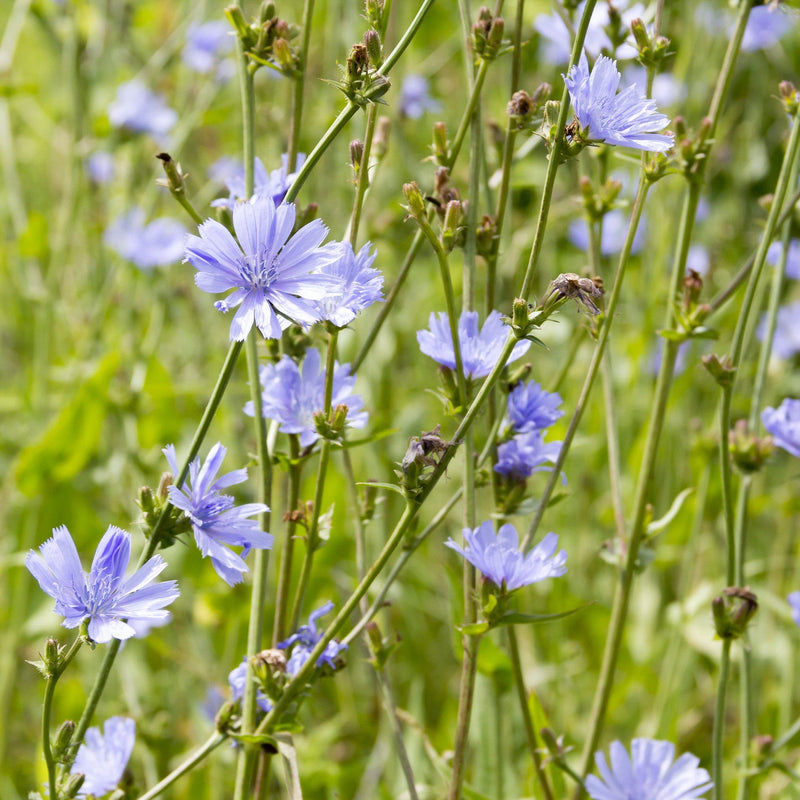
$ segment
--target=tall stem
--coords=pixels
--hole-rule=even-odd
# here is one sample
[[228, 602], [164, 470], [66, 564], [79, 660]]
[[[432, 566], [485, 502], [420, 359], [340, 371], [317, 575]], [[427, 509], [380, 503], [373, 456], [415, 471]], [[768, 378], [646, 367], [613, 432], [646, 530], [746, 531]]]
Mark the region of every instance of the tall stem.
[[314, 0], [304, 0], [302, 20], [302, 37], [298, 55], [298, 73], [295, 79], [293, 90], [293, 99], [292, 114], [287, 152], [287, 175], [295, 170], [299, 145], [299, 137], [301, 128], [306, 71], [314, 6]]
[[724, 722], [727, 686], [729, 677], [731, 638], [723, 641], [714, 718], [712, 745], [712, 772], [711, 777], [713, 781], [712, 800], [720, 800], [724, 799], [723, 774], [723, 739], [725, 726]]

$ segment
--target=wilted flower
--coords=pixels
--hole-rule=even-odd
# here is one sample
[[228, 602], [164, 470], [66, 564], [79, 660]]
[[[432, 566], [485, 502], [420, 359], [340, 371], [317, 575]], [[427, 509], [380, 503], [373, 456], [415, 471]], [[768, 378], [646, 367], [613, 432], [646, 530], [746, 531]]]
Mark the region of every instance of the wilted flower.
[[[260, 158], [254, 159], [254, 185], [253, 198], [269, 198], [277, 206], [282, 203], [297, 174], [305, 162], [305, 154], [298, 152], [294, 172], [288, 173], [288, 156], [285, 152], [281, 157], [282, 163], [281, 168], [268, 172]], [[230, 159], [226, 163], [226, 174], [219, 173], [230, 193], [228, 198], [219, 198], [211, 202], [212, 207], [224, 207], [233, 209], [237, 202], [249, 200], [245, 195], [245, 170], [243, 165]]]
[[371, 243], [365, 244], [355, 255], [350, 242], [342, 242], [341, 257], [323, 267], [321, 272], [335, 277], [340, 281], [340, 293], [332, 293], [318, 303], [322, 318], [328, 320], [338, 327], [346, 326], [356, 317], [359, 312], [375, 302], [383, 300], [383, 275], [379, 270], [372, 268], [377, 252], [370, 253]]
[[199, 236], [186, 236], [185, 257], [198, 271], [194, 282], [204, 291], [215, 293], [236, 289], [228, 298], [215, 302], [215, 308], [224, 312], [239, 306], [230, 326], [230, 340], [243, 341], [254, 324], [266, 338], [278, 338], [293, 321], [310, 326], [322, 317], [316, 302], [340, 290], [339, 279], [317, 271], [339, 255], [339, 247], [320, 247], [328, 228], [317, 218], [292, 235], [296, 212], [295, 204], [282, 204], [276, 207], [270, 198], [265, 197], [234, 205], [233, 224], [240, 246], [225, 226], [210, 218], [199, 226]]
[[[789, 305], [780, 307], [777, 312], [776, 323], [772, 345], [772, 353], [781, 359], [789, 359], [800, 352], [800, 300]], [[763, 314], [756, 331], [758, 339], [762, 342], [766, 332], [766, 314]]]
[[91, 180], [97, 184], [105, 184], [110, 182], [114, 179], [115, 169], [114, 158], [112, 154], [106, 151], [97, 150], [90, 154], [86, 161], [86, 170]]
[[[789, 277], [800, 281], [800, 239], [790, 239], [786, 261], [785, 274]], [[783, 247], [782, 242], [776, 241], [770, 245], [767, 254], [766, 259], [769, 264], [776, 266], [780, 261], [782, 255]]]
[[[280, 431], [299, 435], [301, 447], [311, 446], [319, 437], [314, 420], [315, 413], [324, 411], [326, 370], [322, 364], [319, 352], [313, 348], [308, 349], [301, 369], [289, 356], [285, 356], [276, 364], [265, 364], [260, 367], [260, 380], [263, 392], [263, 416], [281, 423]], [[363, 428], [368, 420], [368, 413], [363, 410], [363, 401], [359, 395], [352, 394], [356, 378], [350, 374], [350, 365], [336, 362], [334, 366], [332, 408], [344, 404], [348, 409], [346, 423], [348, 427]], [[254, 416], [254, 407], [251, 400], [244, 407], [245, 414]]]
[[222, 58], [232, 51], [234, 47], [234, 40], [230, 26], [227, 22], [220, 20], [215, 20], [199, 24], [191, 22], [186, 33], [186, 41], [181, 55], [183, 63], [197, 72], [206, 74], [218, 69], [218, 78], [224, 79], [230, 76], [231, 70], [225, 68], [222, 63]]
[[[244, 482], [247, 478], [247, 469], [235, 470], [215, 479], [228, 449], [217, 442], [211, 449], [205, 462], [201, 465], [199, 456], [191, 462], [188, 481], [180, 488], [174, 485], [169, 486], [169, 502], [184, 512], [191, 522], [196, 543], [203, 556], [210, 556], [215, 572], [231, 586], [243, 581], [243, 573], [249, 571], [243, 559], [251, 548], [268, 549], [272, 547], [273, 536], [261, 530], [257, 521], [247, 518], [270, 510], [263, 503], [252, 503], [234, 507], [234, 497], [220, 493], [222, 489]], [[162, 449], [174, 476], [179, 472], [174, 445], [169, 445]], [[228, 548], [232, 545], [245, 547], [241, 557]]]
[[176, 580], [153, 583], [156, 577], [167, 565], [160, 555], [155, 555], [128, 578], [124, 577], [130, 558], [130, 534], [114, 526], [109, 526], [99, 544], [89, 573], [84, 572], [73, 540], [65, 525], [53, 529], [53, 537], [40, 546], [40, 555], [30, 550], [24, 562], [43, 591], [56, 600], [54, 611], [64, 616], [64, 628], [75, 628], [88, 618], [88, 635], [96, 643], [106, 643], [112, 638], [124, 640], [135, 635], [134, 627], [122, 620], [162, 620], [169, 614], [164, 608], [179, 596]]
[[[491, 311], [482, 328], [478, 330], [478, 313], [474, 311], [462, 311], [458, 325], [458, 335], [465, 376], [471, 380], [487, 376], [495, 366], [508, 336], [509, 331], [497, 311]], [[456, 366], [452, 337], [447, 313], [437, 313], [432, 312], [429, 319], [429, 330], [417, 331], [417, 338], [421, 351], [442, 365], [454, 370]], [[522, 340], [515, 345], [509, 358], [508, 363], [521, 357], [530, 348], [530, 341]]]
[[429, 85], [427, 79], [422, 76], [413, 74], [404, 76], [400, 89], [398, 102], [401, 114], [406, 117], [413, 119], [418, 119], [426, 112], [439, 110], [440, 104], [429, 95]]
[[800, 457], [800, 400], [789, 398], [785, 398], [777, 409], [768, 407], [762, 411], [761, 420], [766, 430], [772, 435], [774, 444], [780, 447], [796, 457]]
[[532, 381], [526, 384], [521, 382], [509, 393], [507, 403], [508, 419], [515, 433], [525, 433], [536, 430], [540, 431], [547, 428], [563, 415], [564, 411], [559, 408], [562, 400], [559, 394], [546, 392], [538, 383]]
[[145, 225], [145, 211], [139, 207], [135, 207], [113, 221], [105, 231], [103, 237], [105, 244], [123, 258], [130, 261], [144, 271], [160, 266], [166, 266], [180, 261], [183, 255], [186, 236], [186, 230], [182, 224], [171, 218], [161, 217]]
[[690, 753], [682, 754], [674, 763], [675, 747], [671, 742], [640, 738], [632, 740], [630, 757], [621, 742], [615, 741], [610, 746], [611, 767], [609, 769], [602, 751], [595, 754], [596, 763], [603, 780], [593, 776], [587, 777], [585, 787], [594, 800], [696, 800], [708, 791], [713, 785], [706, 770], [698, 767], [699, 759]]
[[579, 64], [572, 67], [565, 80], [580, 126], [589, 140], [657, 152], [665, 152], [673, 146], [673, 135], [653, 133], [664, 128], [669, 122], [668, 116], [658, 113], [654, 100], [645, 97], [635, 85], [628, 86], [617, 94], [621, 77], [614, 60], [604, 56], [599, 56], [590, 74], [586, 55], [582, 52]]
[[500, 474], [506, 475], [518, 480], [524, 480], [539, 471], [551, 471], [551, 467], [545, 464], [556, 462], [563, 442], [544, 443], [542, 432], [535, 430], [529, 432], [517, 435], [508, 441], [499, 445], [497, 451], [498, 460], [494, 470]]
[[[276, 645], [282, 649], [291, 649], [291, 654], [287, 663], [286, 672], [293, 678], [306, 662], [314, 648], [322, 638], [323, 632], [317, 630], [316, 620], [333, 609], [333, 602], [328, 602], [310, 614], [308, 625], [302, 625], [292, 636]], [[341, 652], [347, 649], [347, 645], [341, 643], [334, 639], [329, 642], [323, 652], [317, 660], [316, 665], [321, 666], [327, 663], [331, 668], [336, 669], [336, 659]]]
[[[232, 670], [228, 676], [228, 682], [232, 692], [233, 700], [236, 701], [243, 699], [245, 691], [247, 676], [247, 657], [244, 657], [241, 664]], [[272, 708], [272, 704], [270, 700], [263, 692], [259, 690], [256, 696], [257, 703], [260, 709], [265, 712], [269, 712]]]
[[566, 552], [562, 550], [557, 552], [558, 536], [551, 532], [526, 554], [520, 553], [518, 533], [512, 524], [504, 524], [495, 535], [492, 521], [486, 521], [474, 530], [464, 528], [462, 534], [467, 543], [465, 549], [449, 538], [444, 545], [456, 551], [499, 588], [509, 591], [552, 577], [557, 577], [566, 573]]
[[136, 727], [134, 720], [116, 715], [105, 722], [103, 734], [97, 726], [87, 729], [84, 742], [79, 748], [74, 762], [70, 771], [72, 775], [80, 773], [84, 775], [85, 779], [78, 793], [79, 798], [89, 795], [101, 797], [116, 788], [122, 777], [134, 746]]
[[116, 97], [107, 110], [111, 126], [125, 128], [134, 132], [148, 133], [157, 139], [166, 136], [177, 121], [178, 116], [176, 112], [167, 106], [163, 96], [152, 91], [144, 84], [136, 79], [118, 86]]
[[[620, 253], [623, 247], [629, 223], [628, 216], [620, 209], [615, 209], [604, 215], [601, 234], [601, 252], [603, 256], [610, 256]], [[588, 251], [590, 246], [588, 225], [585, 217], [577, 217], [570, 223], [568, 235], [571, 243], [580, 249]], [[647, 226], [646, 216], [642, 214], [634, 238], [631, 250], [632, 255], [638, 253], [642, 248], [646, 234]]]

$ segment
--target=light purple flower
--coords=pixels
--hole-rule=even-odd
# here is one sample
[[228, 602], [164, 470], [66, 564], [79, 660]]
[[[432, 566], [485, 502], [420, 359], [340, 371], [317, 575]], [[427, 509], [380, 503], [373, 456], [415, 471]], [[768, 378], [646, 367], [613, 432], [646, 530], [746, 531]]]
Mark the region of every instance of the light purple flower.
[[[600, 247], [602, 255], [607, 257], [620, 253], [624, 244], [629, 221], [627, 214], [620, 209], [614, 209], [603, 216]], [[588, 251], [590, 246], [588, 225], [585, 217], [577, 217], [570, 223], [568, 235], [572, 244], [583, 250]], [[647, 226], [646, 216], [642, 214], [632, 243], [631, 253], [635, 254], [641, 251], [646, 236]]]
[[427, 79], [420, 75], [411, 74], [404, 77], [400, 89], [398, 102], [401, 114], [406, 117], [413, 119], [417, 119], [427, 112], [434, 112], [440, 108], [440, 103], [429, 96], [429, 85]]
[[792, 618], [796, 625], [800, 626], [800, 591], [794, 591], [787, 596], [787, 600], [791, 607], [792, 611]]
[[[785, 274], [789, 277], [796, 280], [800, 280], [800, 239], [794, 238], [790, 240], [786, 260]], [[770, 246], [767, 253], [766, 260], [770, 265], [775, 266], [780, 262], [783, 249], [781, 241], [775, 241]]]
[[599, 56], [590, 74], [586, 53], [582, 53], [579, 64], [572, 67], [565, 79], [579, 123], [591, 140], [656, 152], [665, 152], [673, 146], [673, 135], [653, 132], [663, 129], [670, 119], [657, 111], [655, 101], [645, 97], [635, 85], [628, 86], [618, 93], [620, 77], [615, 61], [604, 56]]
[[[253, 198], [269, 198], [276, 206], [282, 203], [288, 191], [305, 161], [306, 155], [298, 152], [294, 172], [288, 173], [288, 154], [284, 153], [281, 157], [282, 167], [268, 172], [260, 158], [254, 159], [254, 187]], [[246, 201], [245, 193], [245, 173], [244, 166], [238, 162], [234, 162], [235, 166], [222, 178], [229, 192], [229, 198], [219, 198], [211, 202], [212, 207], [224, 207], [232, 210], [238, 202]]]
[[86, 161], [86, 170], [91, 180], [97, 184], [105, 184], [109, 183], [113, 180], [115, 172], [115, 164], [113, 155], [106, 151], [97, 150], [90, 154]]
[[181, 55], [183, 63], [198, 73], [207, 74], [218, 68], [222, 59], [233, 50], [235, 42], [230, 25], [226, 22], [221, 20], [213, 20], [201, 24], [191, 23], [187, 29], [186, 36], [186, 41]]
[[[302, 369], [286, 354], [278, 363], [261, 365], [260, 380], [263, 392], [263, 417], [280, 422], [280, 432], [299, 434], [301, 447], [307, 447], [313, 444], [319, 437], [314, 420], [315, 413], [324, 411], [326, 370], [322, 364], [319, 351], [308, 347]], [[363, 402], [360, 396], [353, 393], [356, 377], [350, 374], [350, 365], [335, 363], [333, 380], [332, 409], [341, 404], [349, 407], [346, 422], [348, 427], [363, 428], [368, 420], [368, 413], [363, 410]], [[248, 401], [244, 408], [245, 413], [252, 417], [255, 413], [252, 401]]]
[[276, 208], [269, 196], [235, 204], [233, 211], [233, 224], [240, 246], [225, 226], [210, 218], [199, 226], [199, 236], [186, 236], [185, 257], [198, 271], [194, 280], [202, 291], [217, 293], [235, 289], [230, 296], [215, 303], [216, 308], [224, 312], [239, 306], [230, 326], [230, 340], [243, 341], [254, 324], [266, 338], [276, 339], [295, 321], [303, 325], [310, 325], [322, 318], [317, 302], [340, 290], [339, 278], [319, 273], [320, 269], [339, 255], [339, 245], [320, 247], [328, 231], [320, 219], [314, 220], [292, 235], [296, 212], [295, 204], [281, 204]]
[[[776, 325], [772, 345], [772, 353], [779, 358], [788, 360], [800, 352], [800, 300], [789, 305], [780, 307], [777, 312], [776, 319]], [[766, 332], [766, 314], [763, 314], [756, 331], [758, 339], [762, 342]]]
[[[485, 378], [492, 370], [497, 362], [510, 331], [497, 311], [491, 311], [482, 328], [478, 329], [478, 313], [474, 311], [463, 311], [459, 319], [458, 334], [465, 376], [469, 379]], [[438, 314], [431, 312], [429, 319], [429, 329], [417, 331], [417, 339], [422, 352], [449, 369], [455, 370], [455, 357], [448, 315], [443, 312]], [[531, 343], [526, 340], [522, 340], [514, 346], [508, 362], [515, 361], [527, 352]]]
[[183, 225], [174, 219], [161, 217], [145, 225], [145, 211], [141, 208], [135, 207], [114, 220], [105, 231], [103, 237], [105, 244], [123, 258], [133, 263], [142, 270], [148, 270], [160, 266], [166, 266], [180, 261], [184, 252], [184, 246], [187, 233]]
[[[328, 602], [310, 614], [308, 625], [300, 626], [297, 631], [287, 639], [279, 643], [277, 647], [283, 649], [291, 649], [291, 654], [287, 663], [287, 673], [292, 677], [297, 674], [308, 659], [315, 646], [322, 638], [324, 631], [317, 631], [316, 620], [333, 609], [333, 602]], [[336, 669], [336, 659], [341, 652], [347, 649], [347, 645], [333, 639], [327, 645], [323, 652], [318, 658], [316, 664], [319, 667], [327, 663], [331, 668]]]
[[[244, 657], [241, 663], [228, 674], [228, 682], [232, 692], [232, 696], [234, 701], [242, 700], [244, 696], [247, 677], [247, 657]], [[267, 713], [272, 710], [272, 704], [270, 700], [260, 689], [255, 697], [258, 705], [261, 710]]]
[[796, 19], [790, 19], [789, 13], [777, 5], [761, 5], [751, 9], [741, 44], [741, 49], [746, 52], [769, 48], [776, 44], [784, 34], [790, 30]]
[[[243, 559], [251, 548], [271, 549], [274, 536], [261, 530], [258, 521], [248, 518], [270, 510], [263, 503], [250, 503], [235, 507], [233, 497], [221, 493], [222, 489], [244, 482], [247, 478], [247, 469], [234, 470], [215, 480], [227, 450], [218, 442], [211, 449], [205, 462], [201, 465], [199, 456], [191, 462], [188, 481], [180, 488], [174, 485], [169, 486], [169, 501], [183, 511], [191, 522], [196, 544], [204, 557], [210, 556], [215, 571], [227, 583], [232, 586], [241, 582], [248, 568]], [[169, 445], [162, 450], [175, 477], [179, 472], [174, 445]], [[229, 546], [244, 546], [241, 557], [232, 551]]]
[[497, 451], [498, 461], [494, 468], [499, 474], [506, 475], [514, 479], [523, 481], [535, 472], [544, 471], [551, 471], [552, 468], [545, 465], [556, 462], [563, 442], [544, 443], [542, 432], [535, 430], [515, 436], [510, 440], [499, 445]]
[[559, 394], [546, 392], [538, 383], [532, 381], [526, 384], [520, 381], [509, 394], [507, 402], [508, 420], [515, 433], [526, 433], [537, 430], [541, 431], [550, 426], [563, 415], [564, 411], [559, 408], [562, 400]]
[[89, 795], [100, 797], [107, 794], [116, 788], [123, 776], [135, 742], [136, 726], [134, 720], [120, 716], [115, 716], [106, 720], [102, 734], [97, 726], [87, 729], [84, 742], [80, 746], [70, 771], [72, 775], [83, 773], [85, 779], [78, 793], [78, 797], [85, 797]]
[[557, 577], [566, 573], [566, 552], [562, 550], [557, 552], [558, 536], [551, 532], [525, 555], [520, 551], [518, 533], [512, 524], [504, 524], [495, 535], [492, 521], [486, 521], [474, 530], [464, 528], [462, 533], [467, 545], [463, 548], [450, 537], [444, 545], [456, 551], [499, 588], [509, 591], [552, 577]]
[[370, 253], [371, 243], [365, 244], [356, 255], [349, 241], [341, 244], [341, 256], [322, 268], [321, 272], [335, 277], [340, 281], [340, 289], [338, 293], [329, 295], [318, 303], [323, 319], [328, 320], [338, 327], [344, 327], [354, 319], [360, 311], [377, 301], [383, 301], [383, 275], [379, 270], [372, 268], [377, 252]]
[[610, 746], [610, 769], [602, 752], [595, 753], [595, 760], [602, 779], [590, 775], [586, 780], [586, 788], [593, 800], [682, 800], [696, 800], [708, 791], [713, 785], [706, 770], [698, 767], [699, 759], [690, 753], [683, 754], [674, 762], [675, 748], [671, 742], [640, 738], [632, 740], [630, 757], [621, 742], [615, 741]]
[[131, 543], [129, 533], [110, 525], [99, 544], [89, 573], [84, 572], [73, 540], [65, 525], [54, 529], [52, 538], [40, 546], [40, 555], [30, 550], [24, 562], [43, 591], [56, 601], [53, 611], [65, 617], [63, 627], [75, 628], [88, 618], [88, 635], [96, 643], [107, 643], [112, 638], [123, 640], [134, 636], [135, 629], [123, 620], [162, 620], [169, 614], [164, 608], [179, 596], [176, 580], [154, 583], [155, 578], [167, 565], [160, 555], [156, 555], [129, 577], [124, 577], [130, 558]]
[[119, 86], [115, 97], [108, 109], [109, 121], [113, 127], [124, 128], [134, 132], [147, 133], [156, 138], [164, 138], [176, 123], [178, 116], [176, 112], [167, 106], [163, 96], [152, 91], [140, 81], [132, 80]]
[[796, 457], [800, 457], [800, 399], [785, 398], [777, 409], [768, 407], [762, 411], [761, 420], [766, 430], [772, 435], [774, 444], [780, 447]]

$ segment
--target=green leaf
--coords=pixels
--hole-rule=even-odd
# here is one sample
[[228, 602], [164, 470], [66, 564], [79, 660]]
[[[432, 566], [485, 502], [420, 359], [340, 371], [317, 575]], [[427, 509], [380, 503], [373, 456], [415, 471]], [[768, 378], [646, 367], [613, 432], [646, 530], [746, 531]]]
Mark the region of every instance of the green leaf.
[[485, 633], [489, 630], [489, 623], [484, 621], [462, 626], [456, 626], [457, 630], [466, 635], [473, 636], [479, 636]]
[[658, 332], [661, 337], [668, 340], [681, 343], [687, 339], [686, 334], [683, 332], [669, 329], [659, 330]]
[[392, 491], [404, 497], [404, 491], [397, 485], [388, 483], [366, 481], [364, 482], [356, 482], [356, 485], [361, 486], [367, 486], [381, 488], [390, 491]]
[[660, 518], [649, 523], [646, 530], [647, 535], [651, 536], [665, 528], [672, 522], [679, 512], [686, 498], [694, 491], [694, 487], [689, 487], [680, 492], [676, 497], [665, 515]]
[[373, 442], [378, 441], [396, 433], [399, 429], [383, 429], [385, 430], [378, 431], [368, 436], [355, 439], [347, 439], [340, 445], [345, 448], [350, 448]]
[[716, 330], [706, 326], [698, 326], [693, 329], [691, 334], [692, 338], [698, 338], [715, 340], [719, 338], [719, 332]]
[[277, 751], [278, 749], [278, 743], [275, 737], [271, 734], [258, 734], [254, 733], [250, 734], [236, 733], [229, 733], [229, 737], [243, 744], [262, 745], [269, 745]]
[[493, 621], [493, 627], [515, 624], [539, 624], [567, 617], [576, 613], [584, 609], [594, 603], [588, 603], [567, 611], [553, 614], [525, 614], [518, 612], [509, 610], [496, 620]]

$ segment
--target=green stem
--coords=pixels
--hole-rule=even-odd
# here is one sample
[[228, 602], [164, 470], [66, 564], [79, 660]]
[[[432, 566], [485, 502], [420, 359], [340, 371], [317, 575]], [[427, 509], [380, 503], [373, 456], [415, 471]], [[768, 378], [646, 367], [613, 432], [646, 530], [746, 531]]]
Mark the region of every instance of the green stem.
[[359, 170], [354, 205], [346, 237], [355, 251], [365, 196], [369, 183], [369, 172], [370, 156], [377, 118], [377, 106], [373, 104], [368, 107], [366, 121], [363, 154]]
[[184, 761], [157, 784], [136, 799], [138, 800], [153, 800], [178, 779], [204, 760], [207, 756], [228, 738], [224, 733], [215, 732], [206, 742], [191, 754]]
[[299, 140], [302, 118], [304, 90], [314, 4], [314, 0], [304, 0], [302, 19], [302, 36], [298, 56], [298, 74], [294, 81], [293, 102], [293, 111], [290, 126], [289, 141], [287, 151], [287, 173], [291, 173], [295, 170], [299, 145]]
[[459, 696], [455, 745], [452, 766], [451, 778], [447, 796], [449, 800], [460, 800], [466, 763], [467, 747], [467, 739], [472, 709], [474, 702], [474, 692], [477, 669], [477, 663], [478, 651], [481, 637], [464, 635], [462, 639], [463, 657]]
[[76, 744], [82, 742], [105, 687], [115, 659], [122, 642], [118, 639], [113, 639], [109, 644], [105, 655], [82, 714], [76, 727], [72, 741]]
[[542, 790], [543, 797], [547, 800], [554, 800], [554, 796], [542, 764], [542, 760], [536, 734], [530, 714], [527, 691], [525, 685], [515, 627], [511, 624], [507, 629], [509, 648], [509, 653], [518, 701], [522, 715], [528, 749], [532, 759], [537, 780]]
[[[748, 771], [749, 767], [750, 743], [752, 732], [752, 664], [750, 648], [746, 644], [741, 650], [742, 657], [739, 683], [740, 705], [740, 777], [737, 790], [737, 800], [747, 800], [750, 796]], [[735, 523], [736, 571], [736, 585], [744, 587], [746, 583], [744, 566], [746, 545], [748, 500], [753, 476], [745, 473], [741, 478], [738, 492]]]
[[454, 139], [448, 153], [448, 167], [452, 169], [452, 167], [457, 159], [467, 131], [472, 123], [472, 119], [478, 104], [483, 84], [491, 62], [487, 60], [481, 60], [469, 98], [467, 106], [462, 116]]
[[724, 639], [722, 647], [718, 687], [715, 708], [712, 747], [712, 772], [711, 777], [713, 781], [712, 800], [720, 800], [724, 797], [723, 776], [723, 738], [725, 725], [724, 721], [727, 686], [729, 678], [731, 639]]

